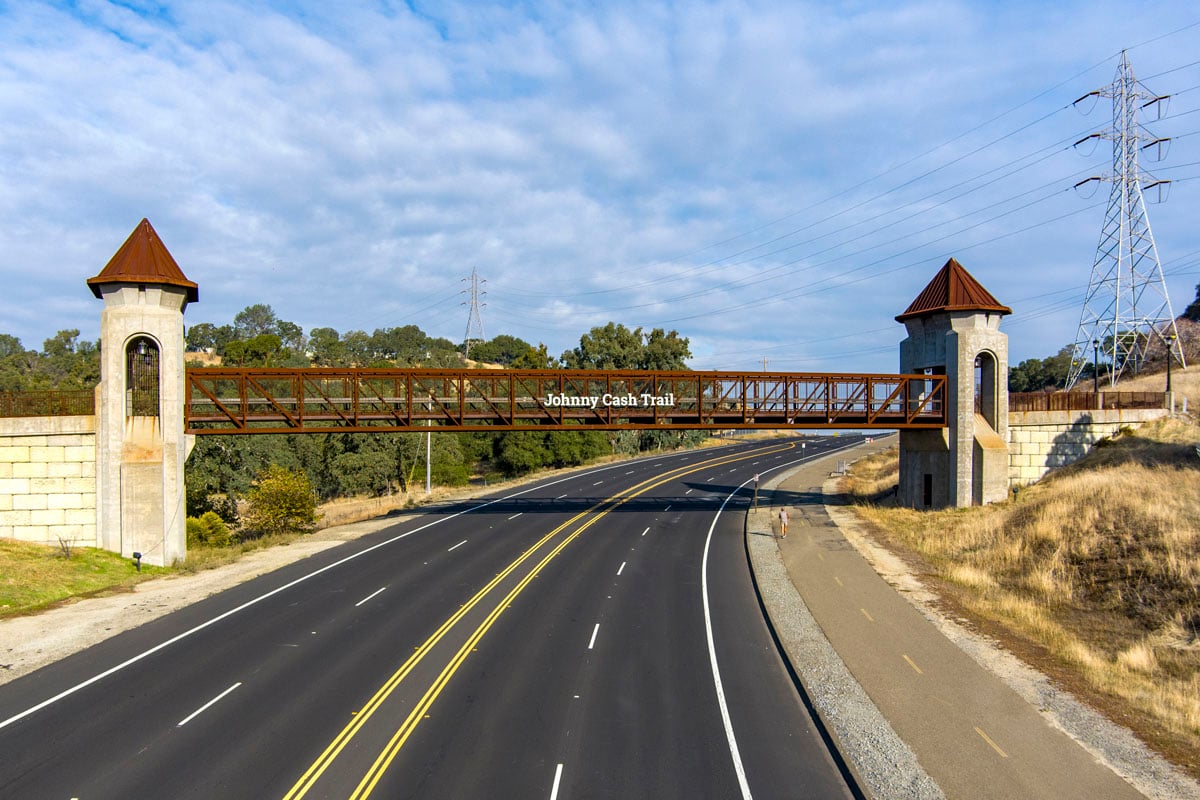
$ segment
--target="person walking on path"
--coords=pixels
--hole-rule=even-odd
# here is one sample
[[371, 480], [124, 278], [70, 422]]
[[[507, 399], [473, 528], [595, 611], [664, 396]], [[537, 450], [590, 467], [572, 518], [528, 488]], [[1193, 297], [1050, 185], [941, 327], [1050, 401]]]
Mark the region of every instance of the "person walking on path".
[[780, 508], [779, 514], [781, 538], [786, 538], [788, 521], [788, 516], [786, 508]]

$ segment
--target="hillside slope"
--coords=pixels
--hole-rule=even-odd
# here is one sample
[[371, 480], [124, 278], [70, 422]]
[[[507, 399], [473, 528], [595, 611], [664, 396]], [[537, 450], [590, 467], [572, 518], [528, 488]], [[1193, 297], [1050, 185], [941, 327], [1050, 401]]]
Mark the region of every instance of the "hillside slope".
[[1055, 472], [1020, 492], [1019, 500], [979, 508], [924, 512], [887, 506], [897, 474], [895, 450], [856, 464], [843, 487], [883, 543], [913, 559], [948, 604], [1018, 655], [1140, 736], [1194, 777], [1200, 777], [1200, 453], [1200, 424], [1176, 417], [1103, 442], [1079, 463]]

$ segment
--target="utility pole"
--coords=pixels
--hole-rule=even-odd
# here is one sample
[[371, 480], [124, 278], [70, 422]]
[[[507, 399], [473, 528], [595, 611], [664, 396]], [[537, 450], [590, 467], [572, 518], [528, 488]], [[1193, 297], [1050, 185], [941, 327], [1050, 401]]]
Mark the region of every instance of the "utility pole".
[[[427, 430], [426, 445], [426, 470], [425, 491], [426, 495], [431, 495], [431, 430]], [[427, 409], [431, 414], [432, 406], [432, 396], [427, 403]], [[426, 420], [426, 426], [431, 428], [432, 424], [432, 418]]]
[[479, 279], [477, 271], [474, 267], [471, 276], [462, 280], [470, 285], [460, 293], [469, 295], [469, 300], [461, 304], [469, 306], [468, 318], [464, 340], [464, 358], [469, 358], [469, 353], [472, 342], [478, 342], [482, 343], [485, 339], [481, 314], [481, 309], [486, 307], [486, 303], [480, 303], [480, 296], [486, 296], [486, 291], [481, 291], [480, 286], [486, 284], [486, 280]]
[[1161, 200], [1170, 181], [1157, 179], [1140, 169], [1138, 157], [1144, 150], [1161, 158], [1170, 139], [1154, 137], [1138, 120], [1139, 109], [1152, 109], [1160, 120], [1169, 95], [1154, 95], [1136, 80], [1124, 50], [1113, 83], [1075, 100], [1076, 105], [1091, 97], [1110, 97], [1113, 102], [1113, 126], [1075, 142], [1076, 146], [1091, 140], [1108, 139], [1113, 142], [1112, 173], [1102, 176], [1093, 176], [1075, 184], [1076, 188], [1093, 181], [1111, 183], [1111, 192], [1072, 353], [1066, 387], [1069, 391], [1083, 374], [1088, 346], [1097, 341], [1109, 360], [1108, 383], [1111, 388], [1127, 368], [1136, 375], [1144, 363], [1152, 340], [1172, 336], [1167, 355], [1170, 361], [1172, 348], [1181, 365], [1186, 366], [1142, 191], [1156, 189]]
[[766, 372], [768, 363], [768, 359], [766, 357], [762, 357], [762, 368], [764, 372]]

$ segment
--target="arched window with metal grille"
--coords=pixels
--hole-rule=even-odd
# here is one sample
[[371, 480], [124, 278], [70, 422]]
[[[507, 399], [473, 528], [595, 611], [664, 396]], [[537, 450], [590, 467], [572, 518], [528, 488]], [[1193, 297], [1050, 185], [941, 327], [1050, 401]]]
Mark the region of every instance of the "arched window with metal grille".
[[160, 351], [157, 343], [149, 336], [136, 336], [127, 343], [126, 350], [126, 416], [147, 416], [158, 417], [160, 413]]

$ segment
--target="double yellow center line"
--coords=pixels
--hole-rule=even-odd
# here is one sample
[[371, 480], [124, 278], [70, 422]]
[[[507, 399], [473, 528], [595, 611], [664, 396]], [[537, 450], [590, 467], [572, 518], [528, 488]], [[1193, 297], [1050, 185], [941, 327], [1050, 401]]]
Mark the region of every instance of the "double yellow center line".
[[526, 550], [490, 581], [433, 633], [376, 692], [319, 756], [284, 797], [284, 800], [298, 800], [306, 795], [355, 735], [359, 732], [399, 685], [443, 638], [499, 584], [507, 578], [556, 536], [583, 518], [591, 516], [541, 558], [532, 568], [495, 606], [446, 665], [376, 759], [350, 797], [355, 800], [368, 797], [404, 744], [459, 667], [500, 615], [539, 573], [551, 561], [572, 541], [614, 509], [652, 489], [691, 473], [792, 448], [794, 444], [754, 451], [750, 454], [717, 458], [698, 465], [680, 467], [636, 484], [627, 491], [600, 501], [556, 527]]

